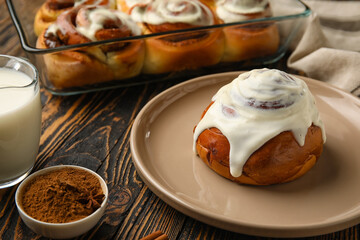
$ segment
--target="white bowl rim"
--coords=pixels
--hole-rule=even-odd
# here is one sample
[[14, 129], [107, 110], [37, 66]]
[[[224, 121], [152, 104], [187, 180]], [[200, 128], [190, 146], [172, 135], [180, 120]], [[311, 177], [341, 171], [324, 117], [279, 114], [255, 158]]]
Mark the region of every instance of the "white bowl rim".
[[[18, 187], [15, 194], [15, 203], [17, 207], [18, 211], [21, 211], [21, 213], [31, 220], [40, 224], [51, 226], [64, 226], [71, 225], [79, 223], [86, 221], [90, 218], [92, 217], [103, 208], [107, 204], [108, 198], [108, 189], [107, 185], [105, 181], [99, 174], [92, 170], [85, 167], [80, 166], [76, 165], [55, 165], [57, 166], [52, 166], [41, 169], [33, 173], [24, 179]], [[38, 220], [29, 215], [23, 210], [22, 206], [19, 202], [19, 196], [21, 192], [22, 188], [24, 188], [29, 181], [35, 177], [57, 169], [61, 169], [62, 168], [72, 168], [81, 169], [86, 171], [94, 175], [98, 178], [101, 183], [101, 186], [105, 186], [105, 188], [102, 188], [104, 192], [105, 197], [102, 202], [102, 203], [98, 209], [89, 215], [81, 219], [75, 221], [64, 223], [51, 223]]]

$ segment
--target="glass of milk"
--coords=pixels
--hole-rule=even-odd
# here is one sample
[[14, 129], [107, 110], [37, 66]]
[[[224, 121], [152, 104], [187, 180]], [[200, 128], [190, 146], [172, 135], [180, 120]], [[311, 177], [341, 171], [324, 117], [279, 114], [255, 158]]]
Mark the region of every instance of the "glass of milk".
[[25, 60], [12, 56], [0, 55], [0, 189], [12, 186], [23, 180], [31, 171], [35, 163], [38, 152], [41, 128], [41, 105], [39, 87], [39, 78], [37, 70], [32, 64]]

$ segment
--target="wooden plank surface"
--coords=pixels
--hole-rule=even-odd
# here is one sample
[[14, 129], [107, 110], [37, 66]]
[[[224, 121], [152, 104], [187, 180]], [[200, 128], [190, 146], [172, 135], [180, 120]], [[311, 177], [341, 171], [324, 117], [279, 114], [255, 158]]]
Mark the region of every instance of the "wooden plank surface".
[[[73, 164], [85, 166], [99, 173], [107, 182], [109, 189], [109, 203], [104, 216], [96, 227], [78, 239], [138, 239], [157, 230], [161, 230], [167, 234], [170, 239], [266, 239], [258, 237], [248, 236], [227, 231], [213, 227], [195, 220], [173, 209], [152, 193], [142, 181], [136, 171], [131, 159], [129, 140], [130, 130], [137, 113], [150, 99], [162, 91], [178, 82], [158, 83], [74, 96], [62, 97], [52, 95], [43, 89], [41, 91], [41, 100], [43, 105], [42, 118], [42, 133], [37, 163], [34, 170], [58, 164]], [[26, 227], [19, 217], [14, 201], [15, 187], [4, 190], [0, 190], [0, 239], [43, 239]], [[17, 34], [10, 19], [4, 0], [0, 0], [0, 54], [6, 54], [25, 57], [25, 53], [21, 48]], [[342, 231], [306, 239], [359, 239], [359, 225]], [[285, 63], [285, 59], [271, 66], [284, 70], [288, 70]]]

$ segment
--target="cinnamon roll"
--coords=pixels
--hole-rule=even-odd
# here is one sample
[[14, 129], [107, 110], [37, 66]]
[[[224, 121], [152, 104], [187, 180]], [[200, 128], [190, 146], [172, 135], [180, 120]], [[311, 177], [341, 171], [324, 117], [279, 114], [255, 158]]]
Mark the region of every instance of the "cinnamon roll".
[[[251, 23], [234, 26], [225, 27], [224, 32], [226, 41], [224, 55], [222, 61], [229, 62], [239, 61], [268, 56], [274, 54], [278, 50], [280, 38], [277, 26], [270, 21], [269, 22]], [[244, 21], [252, 19], [272, 17], [271, 7], [268, 0], [218, 0], [216, 3], [216, 12], [220, 19], [225, 23], [231, 23]]]
[[51, 24], [56, 21], [57, 17], [63, 12], [77, 6], [82, 5], [96, 5], [105, 6], [114, 9], [115, 5], [112, 0], [48, 0], [43, 3], [37, 12], [35, 16], [34, 23], [34, 31], [37, 37], [38, 36], [48, 27]]
[[213, 96], [212, 101], [203, 114], [200, 121], [194, 129], [194, 150], [206, 165], [223, 177], [242, 184], [259, 185], [268, 185], [288, 182], [296, 179], [303, 175], [311, 169], [320, 157], [326, 137], [323, 123], [320, 118], [314, 99], [305, 82], [300, 79], [278, 70], [260, 69], [244, 73], [240, 75], [230, 83], [224, 86]]
[[[44, 59], [47, 69], [48, 77], [53, 86], [60, 89], [74, 87], [84, 86], [105, 81], [125, 79], [138, 75], [141, 71], [144, 59], [144, 44], [142, 40], [133, 40], [126, 42], [121, 42], [98, 46], [86, 47], [44, 55]], [[37, 43], [37, 48], [52, 48], [67, 45], [79, 44], [110, 39], [120, 38], [133, 36], [142, 34], [140, 28], [125, 14], [115, 10], [97, 6], [86, 6], [84, 7], [76, 7], [59, 15], [56, 22], [48, 27], [38, 38]]]
[[[224, 39], [222, 31], [218, 29], [202, 31], [189, 31], [185, 33], [181, 33], [158, 37], [150, 37], [145, 40], [146, 44], [146, 55], [143, 72], [150, 74], [154, 74], [191, 69], [217, 64], [220, 60], [222, 56], [224, 47]], [[141, 19], [144, 34], [152, 34], [213, 25], [219, 22], [216, 16], [210, 8], [200, 1], [188, 0], [156, 0], [147, 5]]]

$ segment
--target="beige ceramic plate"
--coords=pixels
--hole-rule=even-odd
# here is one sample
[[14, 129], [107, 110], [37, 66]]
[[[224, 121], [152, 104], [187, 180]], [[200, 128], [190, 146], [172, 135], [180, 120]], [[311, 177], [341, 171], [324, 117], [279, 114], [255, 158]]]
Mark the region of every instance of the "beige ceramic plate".
[[359, 146], [360, 136], [360, 100], [336, 88], [315, 80], [305, 79], [315, 98], [327, 131], [327, 141], [320, 161], [303, 177], [291, 183], [264, 187], [259, 187], [238, 185], [221, 177], [208, 168], [192, 151], [192, 131], [205, 107], [209, 104], [211, 98], [220, 87], [236, 77], [240, 72], [232, 72], [201, 77], [182, 83], [163, 92], [149, 102], [138, 115], [134, 123], [131, 135], [131, 148], [134, 163], [139, 174], [152, 191], [171, 206], [187, 215], [211, 225], [231, 231], [253, 235], [276, 237], [299, 237], [323, 234], [347, 228], [360, 222], [360, 150]]

